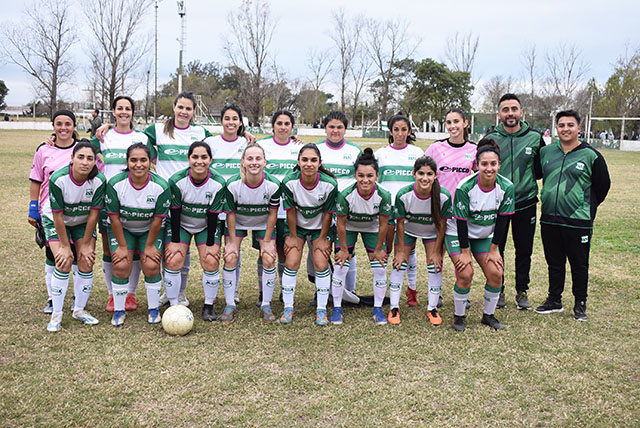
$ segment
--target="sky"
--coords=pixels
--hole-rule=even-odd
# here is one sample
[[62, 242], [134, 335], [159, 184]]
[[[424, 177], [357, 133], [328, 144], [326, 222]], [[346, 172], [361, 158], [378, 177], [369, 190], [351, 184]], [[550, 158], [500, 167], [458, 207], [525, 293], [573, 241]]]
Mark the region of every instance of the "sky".
[[[544, 53], [555, 51], [560, 44], [576, 45], [589, 65], [588, 78], [593, 77], [602, 85], [612, 73], [616, 60], [628, 49], [640, 48], [640, 2], [633, 0], [588, 1], [574, 0], [505, 1], [501, 0], [414, 1], [398, 0], [384, 2], [379, 0], [323, 1], [298, 1], [270, 0], [269, 6], [276, 25], [270, 51], [287, 77], [301, 80], [309, 75], [307, 55], [311, 48], [323, 50], [334, 46], [329, 35], [333, 25], [331, 13], [342, 7], [347, 16], [363, 15], [378, 19], [405, 19], [409, 27], [409, 33], [419, 44], [413, 56], [417, 60], [429, 57], [444, 62], [446, 39], [457, 32], [463, 34], [471, 31], [480, 40], [472, 79], [479, 85], [496, 75], [511, 76], [517, 80], [525, 76], [521, 55], [525, 47], [535, 44], [538, 53], [539, 71], [544, 72]], [[185, 0], [187, 21], [185, 63], [195, 59], [205, 62], [214, 61], [224, 65], [230, 62], [224, 50], [224, 37], [232, 36], [227, 20], [227, 15], [241, 4], [240, 0]], [[176, 0], [160, 0], [158, 10], [159, 31], [158, 70], [159, 87], [178, 66], [180, 24]], [[62, 99], [82, 101], [88, 96], [80, 89], [86, 87], [89, 68], [88, 58], [83, 52], [89, 39], [81, 10], [76, 7], [75, 14], [81, 36], [73, 51], [73, 60], [79, 64], [71, 84], [62, 89]], [[10, 91], [5, 100], [8, 105], [24, 105], [35, 97], [31, 79], [19, 68], [0, 57], [0, 80], [4, 80]], [[10, 0], [0, 0], [1, 24], [21, 21], [23, 3]], [[152, 7], [142, 24], [146, 33], [152, 34], [154, 30], [154, 11]], [[337, 77], [334, 73], [324, 89], [337, 95]], [[145, 94], [142, 87], [135, 95], [140, 98]], [[152, 52], [147, 63], [153, 64]]]

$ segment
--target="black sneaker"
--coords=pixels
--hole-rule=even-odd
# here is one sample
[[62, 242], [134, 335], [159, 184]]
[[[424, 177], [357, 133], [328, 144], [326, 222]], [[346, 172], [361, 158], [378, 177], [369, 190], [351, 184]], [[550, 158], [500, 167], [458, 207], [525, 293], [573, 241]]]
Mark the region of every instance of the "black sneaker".
[[466, 329], [466, 316], [462, 316], [454, 315], [453, 328], [455, 330], [459, 332], [465, 331]]
[[501, 292], [497, 303], [496, 308], [501, 309], [506, 308], [506, 298], [504, 292]]
[[214, 321], [218, 318], [217, 317], [214, 310], [214, 306], [211, 304], [204, 304], [202, 311], [202, 319], [205, 321], [210, 321], [208, 322]]
[[491, 315], [484, 313], [481, 322], [486, 325], [494, 329], [495, 330], [501, 330], [505, 328], [503, 324], [501, 324], [492, 313]]
[[586, 306], [586, 301], [576, 301], [573, 309], [574, 313], [574, 319], [578, 321], [587, 321]]
[[553, 300], [548, 296], [543, 304], [535, 308], [535, 313], [546, 314], [560, 312], [564, 311], [561, 301], [557, 301]]
[[443, 301], [442, 296], [439, 296], [438, 302], [437, 304], [437, 308], [441, 308], [443, 305]]
[[43, 311], [46, 314], [52, 314], [53, 312], [53, 308], [52, 301], [53, 300], [49, 299]]
[[522, 310], [531, 310], [531, 305], [528, 299], [527, 293], [528, 292], [525, 291], [517, 293], [517, 294], [515, 298], [517, 309]]
[[262, 292], [260, 292], [259, 295], [258, 299], [255, 304], [256, 306], [256, 307], [260, 308], [262, 306], [262, 302], [263, 296]]
[[314, 295], [313, 299], [310, 301], [309, 306], [314, 307], [318, 306], [317, 305], [317, 291]]

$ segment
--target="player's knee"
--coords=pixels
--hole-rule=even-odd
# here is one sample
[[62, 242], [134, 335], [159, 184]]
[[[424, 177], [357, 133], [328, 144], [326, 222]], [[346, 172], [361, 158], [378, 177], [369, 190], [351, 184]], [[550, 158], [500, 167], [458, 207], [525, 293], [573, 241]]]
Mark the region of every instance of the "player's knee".
[[[160, 264], [157, 263], [149, 259], [146, 259], [142, 264], [142, 270], [146, 278], [147, 277], [152, 277], [156, 276], [160, 274]], [[181, 266], [177, 268], [180, 270]]]
[[175, 256], [170, 260], [168, 261], [165, 257], [165, 265], [167, 269], [174, 270], [179, 270], [183, 267], [184, 263], [184, 257], [176, 256]]
[[267, 269], [273, 269], [275, 265], [275, 258], [270, 254], [264, 254], [263, 253], [262, 258], [263, 267]]

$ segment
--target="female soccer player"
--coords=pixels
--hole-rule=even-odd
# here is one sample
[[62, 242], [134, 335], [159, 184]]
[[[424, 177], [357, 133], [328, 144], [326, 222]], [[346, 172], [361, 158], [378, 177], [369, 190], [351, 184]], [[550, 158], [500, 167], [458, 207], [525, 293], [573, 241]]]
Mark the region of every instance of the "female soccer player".
[[[190, 145], [188, 153], [189, 167], [175, 173], [169, 180], [172, 198], [171, 210], [171, 225], [167, 235], [164, 276], [165, 290], [171, 305], [178, 305], [181, 277], [180, 270], [184, 264], [192, 238], [194, 238], [197, 246], [203, 271], [204, 304], [201, 317], [206, 321], [214, 321], [216, 318], [213, 306], [220, 282], [219, 262], [220, 256], [220, 236], [217, 224], [218, 214], [222, 212], [226, 193], [224, 180], [220, 174], [210, 168], [212, 157], [209, 145], [202, 141], [197, 141]], [[231, 304], [233, 304], [233, 294], [231, 294]]]
[[74, 281], [75, 300], [72, 317], [92, 326], [99, 322], [85, 308], [93, 283], [93, 266], [95, 259], [95, 230], [99, 215], [99, 210], [103, 208], [106, 183], [104, 175], [96, 168], [96, 150], [89, 142], [83, 141], [74, 146], [70, 165], [63, 167], [52, 174], [49, 180], [50, 195], [43, 207], [43, 224], [48, 244], [55, 259], [55, 268], [51, 284], [51, 291], [53, 302], [53, 311], [46, 329], [51, 332], [61, 331], [62, 311], [69, 280], [69, 273], [75, 257], [70, 246], [75, 246], [78, 257], [78, 274]]
[[[49, 197], [49, 177], [57, 170], [69, 164], [74, 146], [77, 142], [76, 123], [76, 116], [69, 110], [58, 110], [52, 117], [52, 122], [55, 138], [51, 143], [41, 144], [34, 155], [33, 162], [29, 177], [30, 183], [30, 199], [28, 215], [28, 221], [35, 229], [42, 226], [42, 208]], [[47, 245], [45, 251], [46, 256], [45, 263], [45, 280], [47, 289], [48, 299], [44, 312], [50, 315], [53, 310], [51, 288], [51, 282], [55, 267], [55, 258], [50, 249]]]
[[346, 278], [358, 235], [360, 234], [367, 252], [373, 274], [374, 307], [372, 315], [376, 324], [386, 324], [387, 320], [381, 310], [387, 287], [386, 270], [388, 256], [385, 249], [385, 241], [389, 217], [392, 211], [391, 198], [389, 191], [375, 184], [378, 178], [378, 165], [374, 157], [372, 149], [368, 148], [356, 159], [354, 166], [356, 182], [338, 194], [336, 207], [337, 215], [337, 233], [339, 240], [336, 246], [335, 261], [336, 265], [332, 281], [333, 309], [331, 320], [331, 324], [343, 324], [342, 299]]
[[[263, 171], [266, 165], [265, 152], [259, 144], [251, 144], [244, 149], [241, 160], [240, 173], [233, 176], [227, 181], [227, 196], [226, 205], [227, 217], [225, 239], [223, 282], [226, 291], [229, 283], [232, 290], [237, 288], [236, 267], [239, 261], [240, 247], [242, 241], [250, 229], [260, 246], [260, 259], [263, 265], [262, 280], [262, 290], [261, 315], [264, 322], [271, 323], [276, 320], [270, 305], [275, 286], [276, 272], [275, 262], [277, 255], [276, 251], [275, 228], [280, 200], [280, 182], [269, 174]], [[228, 304], [221, 316], [222, 321], [232, 321], [235, 313], [236, 306]]]
[[332, 173], [323, 167], [320, 151], [315, 143], [303, 145], [298, 156], [298, 164], [291, 173], [286, 176], [282, 184], [282, 190], [287, 218], [285, 244], [286, 264], [282, 284], [284, 307], [280, 322], [287, 325], [293, 321], [294, 299], [297, 271], [301, 262], [303, 244], [307, 239], [311, 240], [314, 265], [316, 273], [317, 304], [316, 325], [328, 325], [326, 308], [331, 280], [328, 265], [331, 252], [331, 245], [328, 239], [337, 192], [337, 184]]
[[[105, 133], [102, 142], [95, 135], [90, 141], [96, 148], [98, 153], [102, 154], [105, 165], [104, 175], [108, 181], [126, 167], [126, 152], [129, 146], [136, 143], [147, 144], [148, 138], [144, 133], [134, 130], [132, 121], [135, 110], [135, 103], [129, 96], [116, 96], [112, 104], [112, 113], [115, 118], [116, 126]], [[109, 295], [106, 311], [113, 312], [114, 306], [111, 278], [112, 274], [112, 265], [108, 234], [108, 216], [103, 208], [100, 212], [99, 232], [102, 236], [103, 260], [102, 264], [105, 281]], [[137, 309], [136, 292], [141, 270], [139, 254], [135, 253], [133, 257], [132, 270], [129, 277], [128, 292], [125, 302], [125, 310], [131, 311]]]
[[131, 271], [133, 259], [133, 251], [137, 250], [141, 256], [142, 270], [145, 276], [145, 286], [147, 291], [148, 311], [148, 323], [153, 324], [160, 323], [161, 319], [158, 307], [161, 290], [161, 268], [163, 240], [163, 220], [168, 214], [170, 202], [170, 190], [167, 182], [157, 174], [150, 171], [151, 153], [147, 145], [136, 143], [128, 147], [126, 154], [127, 166], [126, 170], [116, 175], [108, 182], [105, 199], [107, 212], [110, 220], [109, 240], [112, 257], [113, 269], [112, 283], [114, 298], [114, 313], [111, 324], [117, 327], [124, 324], [125, 318], [124, 304], [126, 299], [128, 279]]
[[472, 262], [472, 253], [485, 275], [486, 279], [484, 297], [484, 313], [481, 322], [496, 330], [503, 329], [503, 325], [495, 318], [494, 314], [500, 291], [503, 268], [503, 261], [498, 249], [500, 244], [506, 237], [509, 217], [514, 211], [514, 197], [513, 184], [507, 179], [497, 173], [500, 166], [500, 150], [498, 145], [493, 139], [482, 139], [478, 144], [476, 159], [479, 170], [459, 184], [455, 194], [453, 213], [457, 221], [457, 236], [447, 233], [445, 245], [456, 269], [456, 283], [454, 289], [454, 303], [455, 309], [453, 327], [456, 331], [464, 331], [466, 327], [465, 311], [466, 303], [474, 273]]
[[451, 196], [448, 191], [440, 186], [437, 176], [437, 165], [431, 157], [422, 156], [415, 161], [412, 173], [416, 180], [414, 184], [407, 185], [398, 191], [394, 208], [394, 218], [397, 219], [396, 232], [397, 239], [395, 247], [393, 266], [389, 281], [390, 295], [390, 310], [388, 318], [391, 324], [400, 324], [399, 307], [399, 299], [407, 261], [411, 252], [415, 250], [416, 240], [421, 239], [425, 249], [427, 266], [429, 274], [429, 286], [427, 315], [431, 324], [436, 326], [441, 324], [442, 320], [436, 309], [441, 289], [442, 279], [442, 250], [445, 233], [446, 218], [451, 217]]
[[[391, 117], [388, 122], [390, 132], [388, 145], [376, 151], [375, 155], [380, 169], [380, 176], [379, 183], [391, 192], [392, 203], [395, 204], [396, 196], [399, 190], [414, 181], [412, 171], [416, 160], [424, 154], [422, 150], [413, 144], [416, 138], [412, 130], [409, 118], [400, 113]], [[408, 287], [406, 291], [408, 305], [413, 306], [417, 305], [417, 260], [415, 250], [409, 254], [407, 272]], [[386, 247], [388, 252], [392, 252], [395, 233], [394, 221], [390, 219], [390, 226], [387, 230]]]

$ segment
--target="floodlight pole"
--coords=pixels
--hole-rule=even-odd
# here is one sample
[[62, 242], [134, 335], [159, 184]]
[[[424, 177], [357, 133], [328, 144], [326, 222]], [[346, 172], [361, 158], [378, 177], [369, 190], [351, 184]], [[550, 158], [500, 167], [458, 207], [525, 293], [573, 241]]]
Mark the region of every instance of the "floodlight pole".
[[181, 0], [177, 1], [178, 9], [178, 14], [180, 18], [181, 24], [181, 28], [179, 41], [180, 45], [179, 57], [178, 76], [178, 93], [182, 92], [183, 63], [184, 36], [185, 26], [185, 16], [186, 14], [185, 1]]

